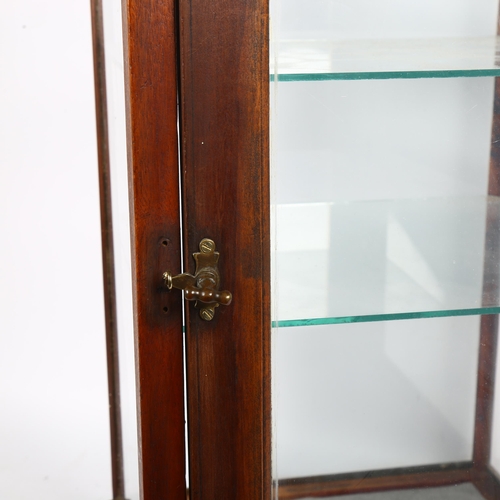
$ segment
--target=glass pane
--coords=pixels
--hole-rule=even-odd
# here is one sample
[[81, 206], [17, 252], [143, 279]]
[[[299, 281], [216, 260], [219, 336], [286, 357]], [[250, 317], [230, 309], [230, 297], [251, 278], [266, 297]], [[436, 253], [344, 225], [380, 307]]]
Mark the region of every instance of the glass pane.
[[338, 82], [285, 82], [272, 85], [279, 88], [275, 103], [273, 165], [276, 183], [275, 192], [276, 279], [280, 288], [275, 318], [280, 326], [470, 314], [499, 312], [498, 288], [482, 285], [496, 279], [498, 256], [499, 198], [486, 196], [493, 93], [493, 78]]
[[362, 324], [307, 327], [280, 329], [277, 334], [275, 362], [278, 368], [276, 381], [277, 453], [278, 475], [279, 479], [327, 475], [363, 471], [466, 461], [471, 460], [474, 422], [479, 323], [478, 316], [466, 318], [445, 318]]
[[500, 75], [497, 29], [498, 1], [330, 0], [272, 0], [271, 80], [273, 276], [274, 477], [277, 485], [276, 498], [291, 499], [380, 492], [366, 499], [406, 498], [401, 490], [440, 487], [422, 494], [422, 498], [496, 498], [493, 489], [500, 486], [487, 462], [491, 444], [494, 467], [500, 455], [491, 437], [498, 435], [498, 422], [490, 432], [497, 315], [500, 311], [500, 193], [497, 188], [496, 128], [493, 132], [495, 76]]
[[110, 168], [111, 177], [116, 290], [120, 385], [120, 396], [125, 494], [127, 500], [139, 500], [140, 496], [137, 406], [136, 391], [132, 291], [129, 206], [126, 133], [125, 120], [125, 103], [121, 0], [102, 0], [104, 28], [109, 138]]
[[497, 5], [496, 1], [488, 0], [473, 3], [469, 0], [444, 0], [416, 2], [409, 0], [379, 0], [375, 2], [356, 0], [345, 2], [341, 0], [312, 0], [308, 2], [274, 0], [273, 4], [273, 28], [277, 34], [272, 47], [271, 62], [271, 74], [277, 74], [280, 81], [346, 79], [475, 76], [499, 75], [497, 41], [495, 36]]
[[281, 40], [276, 46], [277, 55], [271, 57], [271, 75], [277, 74], [278, 81], [358, 80], [363, 79], [413, 78], [488, 76], [499, 76], [500, 70], [499, 37], [482, 37], [480, 38], [450, 38], [428, 39], [380, 40]]
[[498, 3], [494, 0], [422, 0], [418, 3], [411, 0], [310, 0], [306, 2], [302, 0], [273, 0], [271, 7], [273, 32], [276, 40], [309, 40], [332, 39], [350, 40], [383, 39], [449, 38], [494, 36], [496, 34]]
[[[277, 278], [281, 287], [277, 306], [279, 327], [291, 326], [357, 322], [409, 318], [496, 313], [500, 312], [500, 298], [496, 281], [498, 276], [499, 248], [495, 243], [500, 227], [500, 199], [496, 197], [456, 197], [382, 201], [297, 204], [277, 205]], [[493, 287], [482, 285], [493, 282]]]

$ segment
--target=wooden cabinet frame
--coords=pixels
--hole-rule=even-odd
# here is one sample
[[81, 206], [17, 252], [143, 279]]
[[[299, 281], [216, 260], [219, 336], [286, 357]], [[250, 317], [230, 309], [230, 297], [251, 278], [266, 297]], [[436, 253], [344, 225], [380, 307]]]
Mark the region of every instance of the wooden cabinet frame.
[[187, 270], [193, 267], [192, 255], [202, 238], [209, 237], [215, 241], [221, 256], [219, 263], [224, 288], [233, 292], [233, 303], [228, 307], [219, 307], [212, 322], [203, 321], [191, 306], [186, 308], [186, 328], [190, 485], [191, 499], [269, 499], [271, 486], [270, 459], [270, 276], [269, 128], [268, 25], [267, 2], [260, 0], [179, 0], [181, 156], [183, 194], [184, 262]]
[[184, 386], [182, 315], [182, 298], [180, 294], [169, 293], [162, 285], [163, 271], [180, 272], [181, 259], [177, 132], [177, 65], [175, 7], [173, 1], [143, 0], [131, 0], [123, 6], [124, 20], [125, 65], [127, 112], [127, 133], [130, 187], [132, 248], [135, 322], [141, 487], [143, 499], [185, 499]]
[[[272, 495], [271, 456], [270, 335], [269, 123], [268, 0], [124, 0], [125, 47], [129, 162], [132, 208], [132, 236], [142, 480], [143, 500], [185, 500], [183, 321], [181, 293], [167, 291], [162, 282], [163, 271], [180, 272], [182, 219], [184, 270], [192, 271], [199, 241], [207, 236], [215, 241], [221, 256], [219, 264], [224, 287], [233, 293], [233, 305], [218, 309], [214, 321], [202, 321], [190, 305], [186, 306], [185, 340], [189, 437], [190, 500], [270, 500]], [[285, 481], [280, 486], [280, 499], [473, 482], [487, 499], [500, 498], [500, 485], [489, 465], [498, 316], [482, 316], [474, 449], [472, 461], [447, 467], [429, 467]], [[500, 85], [496, 79], [489, 193], [499, 196]]]
[[143, 500], [184, 499], [186, 495], [184, 473], [184, 424], [182, 315], [181, 292], [168, 292], [161, 281], [164, 270], [179, 272], [181, 259], [178, 150], [177, 145], [177, 98], [180, 104], [182, 211], [184, 234], [184, 268], [193, 271], [193, 255], [203, 237], [213, 238], [221, 255], [219, 265], [224, 287], [233, 293], [233, 302], [228, 308], [219, 308], [213, 321], [203, 321], [187, 304], [186, 309], [186, 355], [187, 365], [190, 485], [190, 499], [269, 499], [271, 495], [270, 448], [270, 289], [268, 105], [268, 24], [267, 3], [263, 0], [179, 0], [129, 0], [124, 4], [130, 177], [131, 181], [135, 308]]

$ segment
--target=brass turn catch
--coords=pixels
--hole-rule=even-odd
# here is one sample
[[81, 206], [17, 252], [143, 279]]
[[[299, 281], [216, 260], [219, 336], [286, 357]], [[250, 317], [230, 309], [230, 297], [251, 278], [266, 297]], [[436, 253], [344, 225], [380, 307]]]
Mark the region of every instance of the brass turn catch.
[[208, 321], [213, 319], [215, 312], [215, 308], [220, 305], [230, 305], [232, 298], [232, 294], [228, 291], [219, 291], [220, 276], [217, 266], [219, 258], [219, 252], [215, 251], [215, 244], [213, 240], [206, 238], [199, 243], [200, 252], [192, 253], [196, 263], [196, 267], [195, 276], [185, 273], [173, 276], [167, 271], [163, 274], [163, 278], [168, 289], [176, 288], [184, 291], [185, 300], [196, 301], [195, 307], [199, 307], [201, 318]]

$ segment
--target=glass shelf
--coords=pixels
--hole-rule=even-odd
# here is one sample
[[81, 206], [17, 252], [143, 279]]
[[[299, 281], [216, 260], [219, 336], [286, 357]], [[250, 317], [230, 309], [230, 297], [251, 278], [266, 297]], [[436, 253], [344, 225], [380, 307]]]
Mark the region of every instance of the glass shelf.
[[279, 286], [274, 325], [282, 327], [483, 314], [500, 313], [499, 275], [500, 253], [500, 197], [466, 197], [462, 198], [434, 198], [410, 200], [277, 205], [275, 217], [275, 281]]
[[286, 81], [356, 80], [365, 79], [437, 78], [460, 77], [500, 76], [500, 60], [499, 37], [473, 38], [403, 39], [338, 41], [322, 40], [289, 40], [278, 42], [271, 57], [271, 80]]

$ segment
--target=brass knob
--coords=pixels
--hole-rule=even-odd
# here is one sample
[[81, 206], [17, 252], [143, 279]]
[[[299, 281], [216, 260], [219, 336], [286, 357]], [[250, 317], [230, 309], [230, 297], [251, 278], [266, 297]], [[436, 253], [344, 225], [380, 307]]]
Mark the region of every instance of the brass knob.
[[221, 305], [229, 305], [232, 300], [232, 294], [228, 291], [218, 291], [220, 276], [217, 265], [219, 257], [219, 253], [215, 251], [215, 243], [211, 240], [205, 237], [200, 243], [200, 252], [192, 253], [196, 263], [196, 271], [194, 275], [184, 273], [174, 276], [167, 271], [163, 274], [163, 278], [168, 289], [174, 288], [184, 290], [185, 299], [191, 301], [196, 301], [195, 306], [200, 307], [200, 314], [201, 318], [207, 321], [213, 319], [215, 312], [215, 308]]
[[191, 301], [196, 300], [205, 303], [217, 303], [223, 305], [229, 305], [232, 300], [232, 294], [228, 291], [221, 291], [219, 292], [208, 288], [200, 289], [193, 287], [189, 286], [184, 289], [185, 295], [185, 299]]

